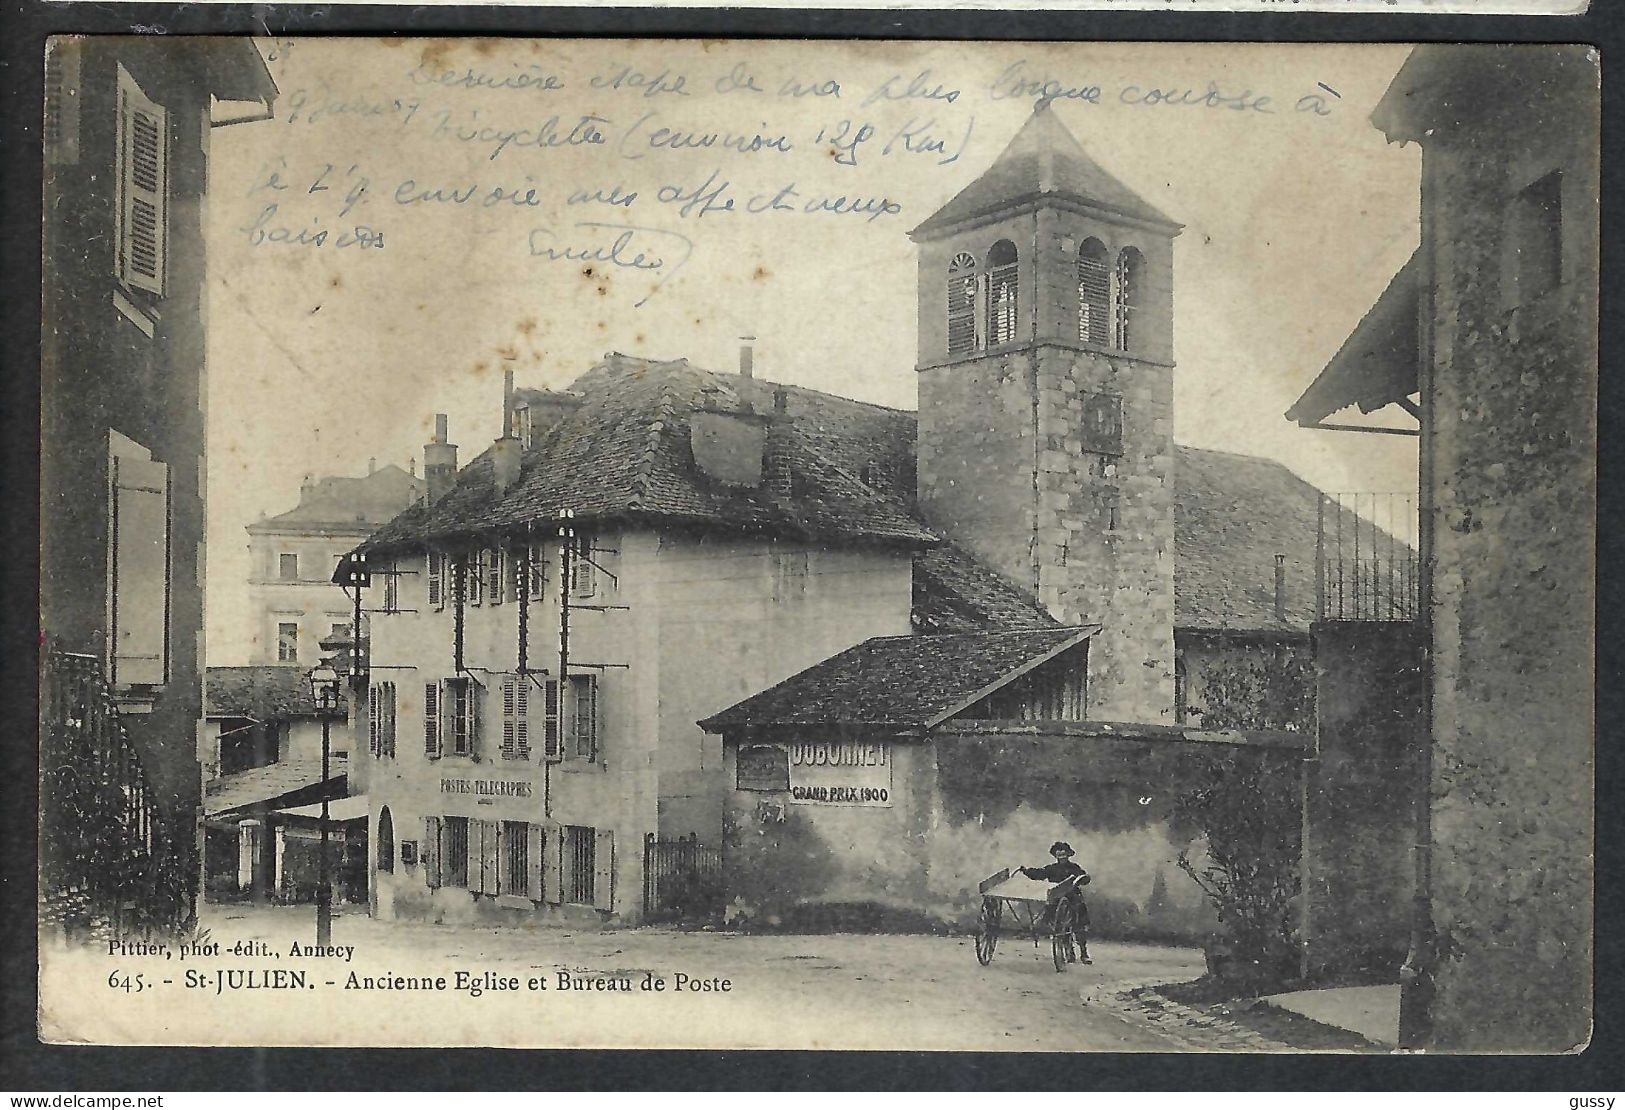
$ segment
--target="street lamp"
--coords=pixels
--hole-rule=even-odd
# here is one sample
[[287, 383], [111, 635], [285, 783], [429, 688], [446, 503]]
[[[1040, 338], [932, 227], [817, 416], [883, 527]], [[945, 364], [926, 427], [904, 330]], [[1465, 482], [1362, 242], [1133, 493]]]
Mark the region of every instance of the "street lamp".
[[331, 940], [331, 890], [328, 871], [329, 825], [329, 804], [327, 785], [330, 778], [330, 725], [332, 717], [340, 709], [339, 675], [326, 658], [308, 672], [307, 678], [322, 729], [322, 787], [320, 829], [320, 850], [318, 875], [316, 943], [319, 947], [329, 945]]

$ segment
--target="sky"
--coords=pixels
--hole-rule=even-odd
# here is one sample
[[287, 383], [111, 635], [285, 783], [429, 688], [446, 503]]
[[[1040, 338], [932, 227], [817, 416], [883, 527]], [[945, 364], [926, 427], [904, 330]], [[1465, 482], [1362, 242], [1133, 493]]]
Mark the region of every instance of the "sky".
[[369, 462], [420, 465], [435, 413], [444, 412], [466, 463], [499, 434], [503, 369], [524, 386], [564, 387], [610, 350], [733, 370], [742, 334], [755, 336], [756, 375], [912, 410], [915, 404], [916, 254], [907, 233], [988, 167], [1044, 95], [1092, 158], [1185, 227], [1174, 245], [1175, 436], [1184, 444], [1271, 456], [1327, 491], [1415, 489], [1413, 439], [1301, 430], [1281, 416], [1335, 352], [1417, 244], [1419, 150], [1389, 144], [1367, 119], [1409, 48], [1367, 45], [845, 43], [573, 40], [294, 39], [259, 44], [280, 90], [274, 119], [216, 129], [210, 137], [208, 653], [216, 665], [247, 660], [247, 523], [294, 507], [305, 475], [364, 475]]

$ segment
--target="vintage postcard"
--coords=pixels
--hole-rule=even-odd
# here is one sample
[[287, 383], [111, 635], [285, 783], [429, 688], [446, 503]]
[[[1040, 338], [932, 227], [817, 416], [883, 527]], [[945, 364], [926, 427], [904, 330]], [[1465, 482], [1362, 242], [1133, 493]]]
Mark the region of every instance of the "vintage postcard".
[[55, 1043], [1132, 1051], [1576, 1052], [1590, 1039], [1599, 58], [1584, 46], [91, 37], [50, 40], [45, 111], [39, 1036]]

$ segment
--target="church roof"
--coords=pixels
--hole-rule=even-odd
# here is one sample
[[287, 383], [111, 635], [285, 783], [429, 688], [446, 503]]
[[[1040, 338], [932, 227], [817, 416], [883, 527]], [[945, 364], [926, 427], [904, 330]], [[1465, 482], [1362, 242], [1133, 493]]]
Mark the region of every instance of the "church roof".
[[1176, 230], [1180, 225], [1110, 174], [1091, 157], [1059, 119], [1047, 102], [1040, 101], [1027, 121], [990, 168], [910, 233], [917, 239], [944, 228], [1042, 199], [1065, 199], [1116, 214], [1160, 224]]

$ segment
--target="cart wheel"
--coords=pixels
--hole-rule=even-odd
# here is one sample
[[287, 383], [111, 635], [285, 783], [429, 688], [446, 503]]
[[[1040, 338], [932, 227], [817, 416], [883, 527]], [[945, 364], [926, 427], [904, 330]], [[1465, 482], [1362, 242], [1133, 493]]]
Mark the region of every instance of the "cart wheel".
[[980, 921], [979, 930], [975, 938], [975, 951], [979, 963], [984, 966], [990, 964], [995, 951], [998, 935], [1000, 912], [998, 903], [990, 899], [984, 901]]

